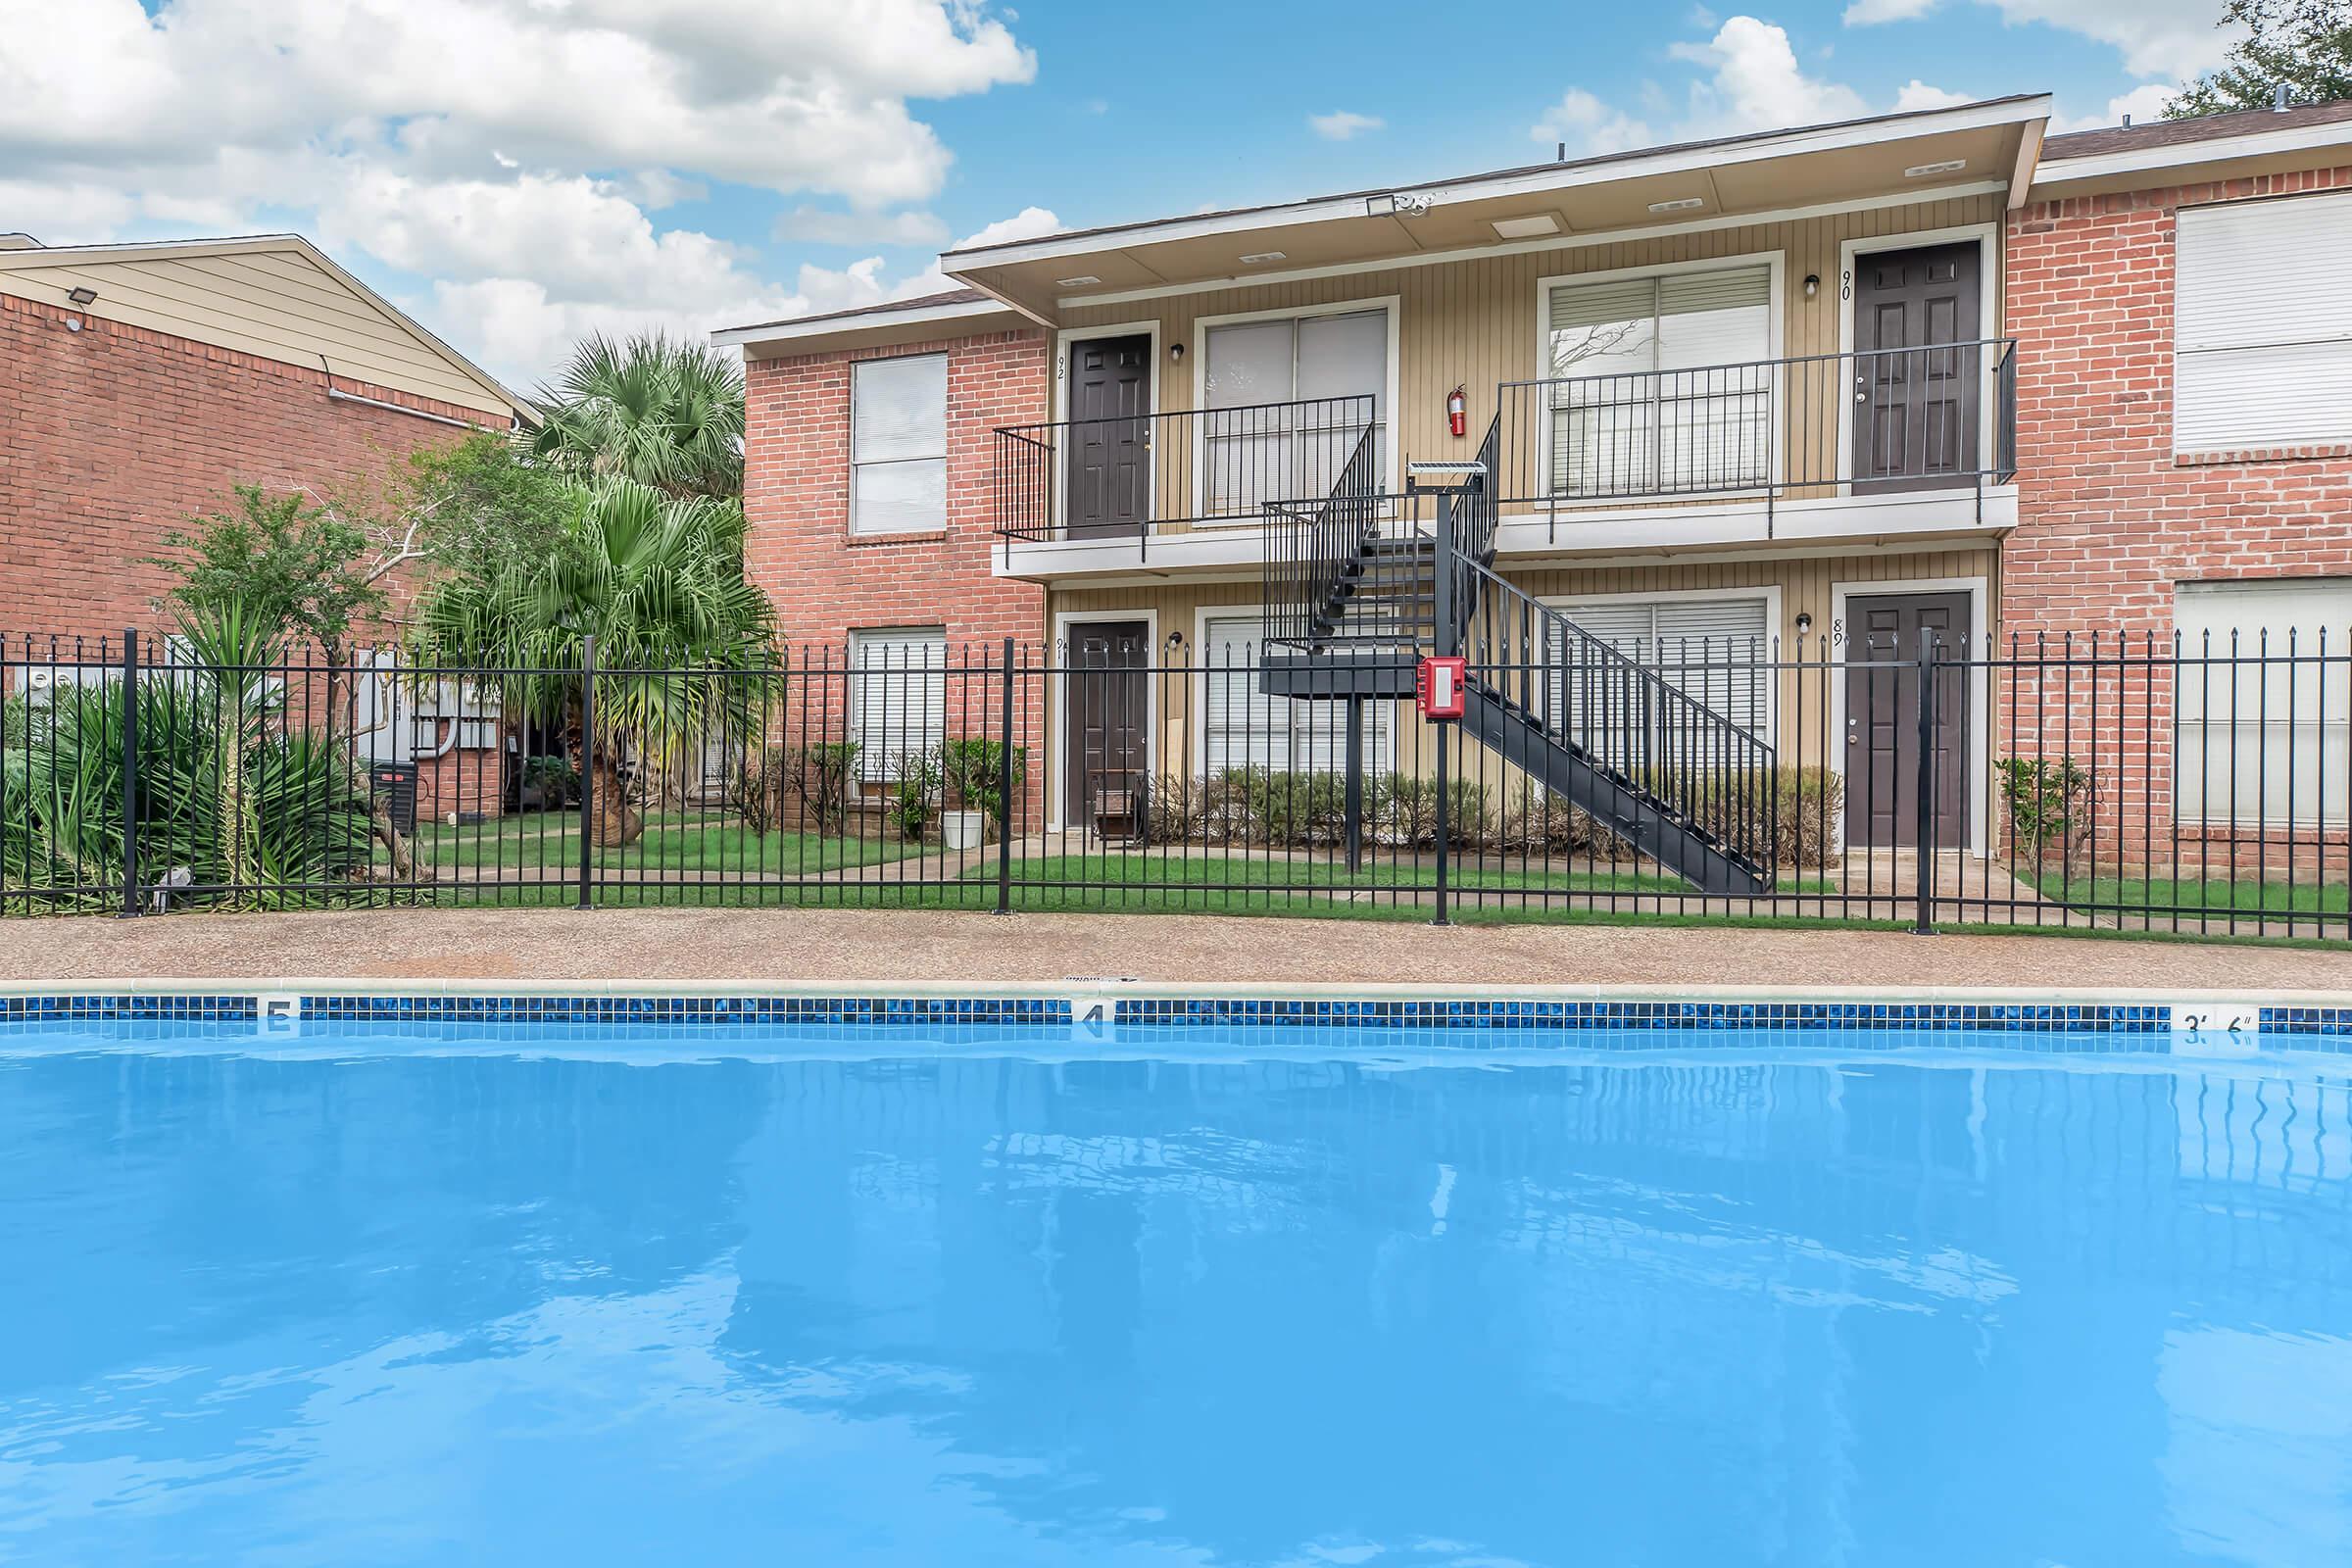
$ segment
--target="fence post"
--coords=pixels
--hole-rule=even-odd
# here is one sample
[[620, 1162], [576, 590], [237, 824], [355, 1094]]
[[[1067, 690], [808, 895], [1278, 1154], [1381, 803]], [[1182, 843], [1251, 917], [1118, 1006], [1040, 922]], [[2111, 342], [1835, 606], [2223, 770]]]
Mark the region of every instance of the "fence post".
[[1448, 743], [1451, 720], [1437, 719], [1433, 721], [1436, 731], [1436, 909], [1432, 925], [1448, 926], [1448, 865], [1450, 819], [1448, 777]]
[[138, 637], [135, 628], [124, 628], [122, 655], [122, 682], [123, 713], [122, 728], [122, 808], [123, 892], [121, 917], [137, 917], [141, 912], [140, 880], [138, 850], [137, 801], [139, 786], [138, 683], [139, 671]]
[[577, 870], [577, 907], [584, 911], [592, 907], [592, 864], [595, 851], [594, 832], [595, 770], [595, 680], [597, 668], [595, 637], [592, 632], [583, 637], [581, 672], [582, 680], [580, 707], [579, 832], [580, 844]]
[[1913, 934], [1935, 935], [1933, 920], [1936, 799], [1936, 634], [1931, 628], [1922, 628], [1917, 663], [1917, 740], [1916, 906]]
[[1000, 746], [999, 782], [1000, 813], [998, 851], [997, 902], [992, 912], [1000, 915], [1010, 914], [1011, 852], [1011, 820], [1014, 810], [1013, 728], [1015, 708], [1014, 639], [1008, 635], [1003, 639], [1003, 684], [1000, 709]]

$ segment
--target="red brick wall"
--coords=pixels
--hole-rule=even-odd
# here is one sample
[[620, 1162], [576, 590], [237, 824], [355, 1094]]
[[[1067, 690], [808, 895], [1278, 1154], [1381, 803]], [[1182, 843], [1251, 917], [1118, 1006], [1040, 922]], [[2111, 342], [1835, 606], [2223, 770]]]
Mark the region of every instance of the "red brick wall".
[[2003, 630], [2171, 633], [2174, 583], [2200, 578], [2352, 573], [2352, 447], [2176, 457], [2172, 450], [2174, 214], [2180, 204], [2352, 186], [2352, 168], [2032, 204], [2012, 215], [2007, 232], [2006, 292], [2008, 328], [2019, 339], [2020, 525], [2003, 552]]
[[[2115, 656], [2120, 632], [2133, 657], [2153, 649], [2158, 662], [2053, 669], [2041, 680], [2021, 674], [2005, 696], [1995, 752], [2050, 760], [2068, 756], [2096, 775], [2101, 858], [2192, 875], [2251, 874], [2249, 840], [2276, 879], [2284, 876], [2287, 833], [2211, 818], [2174, 828], [2172, 636], [2176, 583], [2200, 579], [2352, 574], [2352, 447], [2182, 455], [2173, 453], [2173, 301], [2176, 211], [2180, 205], [2352, 186], [2352, 168], [2034, 203], [2009, 219], [2005, 275], [2008, 329], [2019, 339], [2020, 524], [2003, 549], [2000, 630], [2059, 656], [2071, 631], [2074, 655]], [[2296, 824], [2294, 856], [2306, 874], [2323, 858], [2341, 869], [2340, 832], [2323, 853], [2313, 825]]]
[[[453, 426], [327, 398], [323, 372], [89, 317], [78, 333], [65, 324], [79, 314], [0, 294], [0, 632], [100, 636], [154, 622], [150, 605], [169, 578], [139, 560], [157, 553], [164, 532], [221, 503], [236, 483], [328, 491], [356, 475], [380, 473], [400, 454], [465, 434]], [[336, 388], [460, 418], [482, 418], [477, 413], [338, 377]]]
[[[952, 665], [1000, 662], [1004, 636], [1033, 647], [1045, 637], [1046, 595], [1039, 585], [993, 576], [989, 560], [994, 543], [993, 430], [1049, 418], [1050, 349], [1044, 332], [1030, 329], [747, 364], [747, 567], [752, 578], [769, 594], [799, 668], [843, 667], [849, 631], [859, 628], [941, 625], [946, 628]], [[948, 354], [948, 512], [942, 529], [925, 533], [853, 538], [849, 529], [851, 366], [856, 360], [943, 351]], [[845, 736], [846, 677], [804, 679], [786, 700], [788, 728], [831, 739]], [[994, 734], [1001, 688], [992, 674], [950, 675], [946, 700], [952, 735]], [[1033, 823], [1041, 804], [1043, 710], [1026, 696], [1013, 725], [1031, 757], [1020, 822]]]
[[[994, 427], [1046, 419], [1050, 356], [1044, 332], [1033, 329], [748, 364], [746, 506], [750, 573], [771, 596], [788, 641], [841, 643], [851, 628], [945, 624], [952, 645], [970, 639], [1034, 641], [1044, 635], [1045, 593], [1036, 585], [991, 576], [994, 517], [991, 475]], [[948, 352], [948, 511], [944, 528], [928, 533], [854, 539], [849, 532], [850, 366], [854, 360], [942, 351]]]

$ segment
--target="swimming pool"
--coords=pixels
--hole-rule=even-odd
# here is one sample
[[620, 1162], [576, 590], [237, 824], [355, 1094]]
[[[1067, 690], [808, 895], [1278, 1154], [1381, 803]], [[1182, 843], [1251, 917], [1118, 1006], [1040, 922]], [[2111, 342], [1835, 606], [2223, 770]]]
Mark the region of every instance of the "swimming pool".
[[2314, 1564], [2352, 1561], [2352, 1058], [2294, 1051], [2192, 1060], [2152, 1036], [1527, 1031], [1479, 1041], [1416, 1030], [1153, 1024], [1075, 1043], [1066, 1024], [310, 1022], [290, 1038], [232, 1021], [109, 1018], [13, 1026], [0, 1041], [0, 1559], [30, 1562], [1067, 1564]]

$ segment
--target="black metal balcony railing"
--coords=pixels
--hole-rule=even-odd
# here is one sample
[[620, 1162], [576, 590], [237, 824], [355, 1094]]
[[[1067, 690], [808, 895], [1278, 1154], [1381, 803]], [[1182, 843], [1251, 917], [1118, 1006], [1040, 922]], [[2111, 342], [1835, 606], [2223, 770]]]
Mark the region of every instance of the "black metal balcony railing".
[[1135, 538], [1142, 549], [1152, 535], [1225, 521], [1255, 523], [1265, 504], [1326, 497], [1359, 446], [1368, 442], [1379, 466], [1386, 438], [1372, 396], [1361, 395], [1000, 427], [995, 431], [992, 481], [998, 534], [1023, 543]]
[[1570, 376], [1505, 383], [1497, 391], [1504, 430], [1501, 505], [1558, 514], [1602, 506], [1710, 497], [1757, 496], [1770, 516], [1781, 499], [1965, 487], [1977, 494], [2015, 474], [2015, 339], [1985, 341], [1780, 359], [1670, 370]]

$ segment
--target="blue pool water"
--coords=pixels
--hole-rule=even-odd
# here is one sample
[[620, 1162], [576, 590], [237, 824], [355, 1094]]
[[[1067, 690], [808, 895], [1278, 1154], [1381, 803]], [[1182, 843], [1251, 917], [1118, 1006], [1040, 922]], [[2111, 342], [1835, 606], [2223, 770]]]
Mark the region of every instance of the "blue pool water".
[[118, 1024], [0, 1036], [0, 1559], [45, 1564], [672, 1563], [1171, 1565], [2340, 1564], [2352, 1554], [2352, 1063], [2281, 1056], [2204, 1064], [2154, 1054], [2032, 1054], [1943, 1036], [1932, 1052], [1821, 1035], [1782, 1050], [1649, 1033], [1637, 1053], [1480, 1049], [1379, 1036], [1124, 1032], [1106, 1056], [1041, 1034], [787, 1030], [659, 1041], [626, 1030], [343, 1026], [273, 1045], [241, 1028]]

